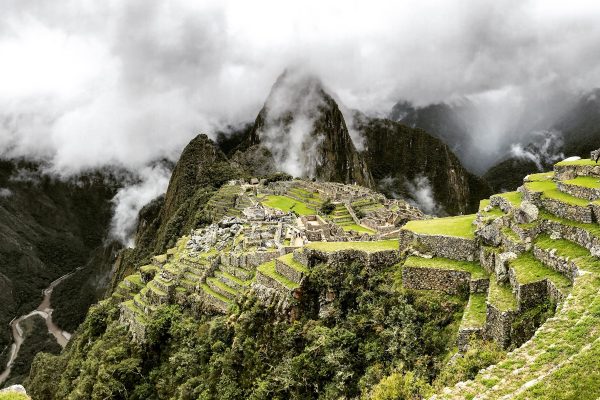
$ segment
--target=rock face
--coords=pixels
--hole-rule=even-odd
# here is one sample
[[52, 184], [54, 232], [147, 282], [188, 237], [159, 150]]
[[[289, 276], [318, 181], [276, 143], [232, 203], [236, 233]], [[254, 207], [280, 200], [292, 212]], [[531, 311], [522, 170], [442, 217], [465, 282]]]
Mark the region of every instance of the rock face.
[[476, 209], [479, 199], [487, 197], [491, 194], [490, 188], [483, 180], [466, 171], [458, 159], [447, 145], [420, 129], [414, 129], [393, 121], [373, 118], [358, 118], [356, 126], [365, 138], [365, 148], [364, 155], [372, 175], [380, 190], [389, 195], [400, 195], [408, 198], [420, 195], [416, 192], [426, 193], [427, 187], [415, 187], [414, 180], [429, 183], [429, 192], [432, 201], [437, 202], [446, 213], [451, 214], [467, 213]]
[[270, 151], [278, 169], [297, 177], [314, 178], [324, 181], [347, 183], [356, 183], [368, 187], [373, 187], [373, 181], [366, 164], [354, 145], [342, 113], [334, 99], [325, 91], [320, 81], [315, 77], [296, 71], [286, 71], [276, 81], [264, 106], [257, 117], [253, 128], [246, 140], [246, 146], [260, 145]]
[[209, 197], [211, 192], [229, 180], [238, 178], [244, 174], [231, 163], [223, 153], [207, 135], [200, 134], [185, 147], [174, 169], [164, 198], [160, 198], [151, 203], [140, 212], [140, 219], [136, 236], [136, 247], [142, 248], [148, 251], [162, 252], [170, 245], [170, 241], [192, 228], [191, 221], [198, 210]]

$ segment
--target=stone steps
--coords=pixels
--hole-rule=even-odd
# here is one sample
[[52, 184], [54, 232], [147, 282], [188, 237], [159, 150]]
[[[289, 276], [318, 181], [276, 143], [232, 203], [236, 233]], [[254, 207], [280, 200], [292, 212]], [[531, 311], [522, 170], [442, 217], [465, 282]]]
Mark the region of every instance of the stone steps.
[[219, 269], [230, 274], [243, 281], [247, 281], [252, 279], [254, 275], [254, 272], [240, 267], [229, 265], [220, 264]]
[[228, 312], [229, 307], [232, 303], [230, 299], [213, 290], [210, 286], [206, 284], [202, 284], [200, 287], [200, 295], [205, 303], [205, 305], [219, 312], [224, 314]]
[[283, 256], [275, 259], [275, 271], [281, 275], [296, 283], [300, 284], [302, 280], [309, 272], [308, 268], [296, 260], [294, 258], [293, 252]]
[[221, 281], [216, 277], [206, 278], [206, 283], [213, 291], [230, 300], [235, 299], [239, 293], [237, 290], [229, 286]]
[[215, 271], [215, 277], [220, 281], [226, 285], [237, 291], [241, 291], [246, 289], [248, 285], [246, 281], [242, 281], [242, 280], [227, 272], [223, 271]]
[[275, 290], [283, 294], [289, 294], [299, 287], [299, 284], [278, 273], [275, 268], [275, 259], [259, 266], [254, 280], [258, 283]]

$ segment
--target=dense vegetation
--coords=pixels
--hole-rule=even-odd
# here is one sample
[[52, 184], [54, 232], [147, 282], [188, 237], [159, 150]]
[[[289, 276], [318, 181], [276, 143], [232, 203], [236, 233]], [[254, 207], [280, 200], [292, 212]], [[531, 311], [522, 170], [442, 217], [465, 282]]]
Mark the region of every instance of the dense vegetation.
[[[297, 305], [303, 312], [298, 320], [282, 320], [272, 309], [264, 307], [251, 295], [239, 300], [230, 316], [191, 315], [180, 310], [178, 306], [163, 306], [150, 324], [147, 342], [143, 345], [134, 344], [125, 327], [118, 322], [118, 309], [107, 300], [94, 307], [65, 352], [58, 356], [41, 354], [35, 360], [27, 387], [34, 399], [97, 399], [112, 398], [145, 399], [171, 398], [184, 399], [213, 399], [332, 398], [366, 396], [371, 393], [377, 398], [391, 398], [386, 395], [412, 379], [420, 382], [411, 393], [430, 389], [430, 384], [440, 372], [451, 349], [466, 299], [434, 293], [407, 292], [400, 288], [398, 270], [393, 266], [376, 271], [354, 263], [341, 268], [318, 264], [311, 272], [310, 288]], [[453, 364], [456, 372], [450, 373], [445, 368], [441, 375], [445, 384], [459, 377], [470, 376], [486, 363], [497, 359], [501, 353], [487, 344], [481, 350], [475, 345], [474, 350], [489, 357], [471, 357]], [[334, 300], [325, 307], [321, 304], [325, 293]]]

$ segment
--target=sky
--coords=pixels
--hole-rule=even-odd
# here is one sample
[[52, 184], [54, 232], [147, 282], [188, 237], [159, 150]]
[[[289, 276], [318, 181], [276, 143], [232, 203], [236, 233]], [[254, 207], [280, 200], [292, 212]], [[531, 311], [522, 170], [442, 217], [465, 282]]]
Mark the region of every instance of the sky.
[[[337, 0], [325, 1], [238, 0], [168, 1], [140, 0], [3, 0], [0, 4], [0, 157], [23, 156], [47, 161], [52, 171], [65, 177], [89, 169], [113, 164], [148, 175], [148, 164], [163, 157], [175, 161], [186, 143], [200, 132], [212, 135], [221, 127], [254, 120], [278, 75], [287, 67], [303, 67], [317, 75], [345, 107], [376, 115], [386, 115], [397, 100], [407, 100], [418, 105], [468, 98], [483, 103], [473, 127], [473, 140], [485, 143], [487, 149], [519, 138], [505, 134], [515, 119], [530, 117], [548, 110], [545, 102], [559, 105], [563, 96], [585, 92], [600, 85], [600, 3], [596, 1], [492, 1], [470, 0], [428, 1]], [[164, 190], [164, 170], [156, 180], [155, 193]]]

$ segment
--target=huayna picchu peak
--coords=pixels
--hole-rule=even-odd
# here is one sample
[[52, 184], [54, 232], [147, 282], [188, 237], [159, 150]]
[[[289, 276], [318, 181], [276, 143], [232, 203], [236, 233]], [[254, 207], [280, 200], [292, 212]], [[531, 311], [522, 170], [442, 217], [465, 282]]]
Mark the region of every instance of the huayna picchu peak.
[[[390, 200], [369, 189], [357, 185], [299, 180], [231, 180], [215, 191], [204, 207], [212, 223], [183, 235], [163, 254], [156, 254], [119, 283], [110, 297], [93, 307], [69, 347], [59, 355], [41, 355], [35, 358], [29, 382], [31, 394], [40, 398], [118, 396], [124, 391], [150, 397], [221, 398], [226, 391], [234, 398], [317, 398], [324, 392], [375, 398], [390, 385], [406, 384], [408, 393], [420, 398], [566, 398], [575, 393], [597, 393], [598, 374], [585, 368], [597, 355], [600, 320], [595, 310], [600, 278], [600, 233], [596, 223], [600, 210], [600, 166], [590, 159], [558, 162], [553, 171], [527, 176], [518, 191], [498, 194], [481, 201], [476, 214], [433, 219], [403, 201]], [[59, 384], [48, 385], [49, 370]], [[402, 347], [388, 347], [398, 340]], [[389, 356], [403, 363], [398, 367]], [[366, 337], [370, 346], [362, 347]]]

